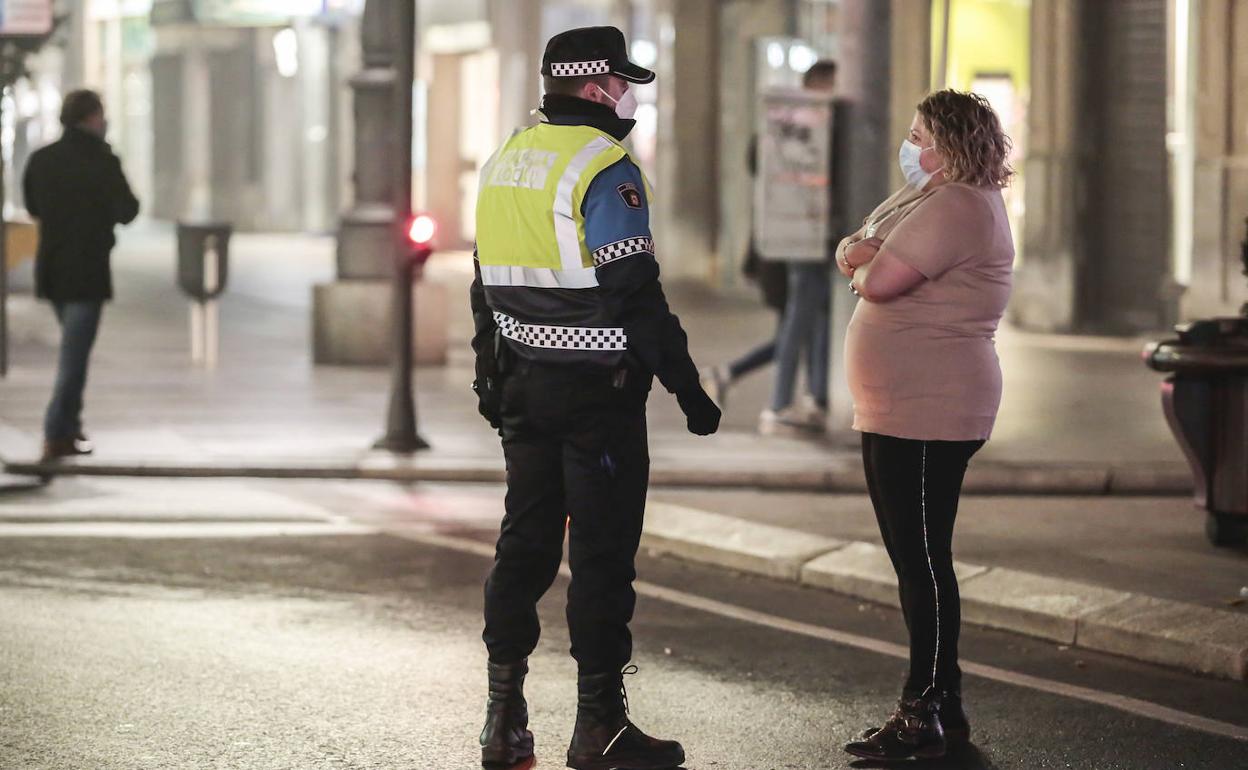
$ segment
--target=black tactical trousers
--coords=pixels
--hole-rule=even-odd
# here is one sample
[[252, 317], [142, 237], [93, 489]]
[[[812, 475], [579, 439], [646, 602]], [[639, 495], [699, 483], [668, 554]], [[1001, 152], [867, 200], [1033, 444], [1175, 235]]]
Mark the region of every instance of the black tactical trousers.
[[512, 663], [526, 657], [535, 649], [541, 631], [535, 605], [551, 585], [561, 564], [565, 528], [569, 535], [569, 559], [572, 576], [567, 598], [567, 619], [571, 640], [571, 653], [583, 674], [619, 671], [631, 659], [632, 641], [628, 626], [634, 612], [634, 561], [640, 540], [649, 469], [645, 404], [652, 378], [636, 372], [584, 365], [563, 366], [523, 362], [506, 378], [502, 396], [502, 438], [507, 474], [506, 510], [496, 548], [496, 561], [485, 586], [485, 640], [492, 663]]

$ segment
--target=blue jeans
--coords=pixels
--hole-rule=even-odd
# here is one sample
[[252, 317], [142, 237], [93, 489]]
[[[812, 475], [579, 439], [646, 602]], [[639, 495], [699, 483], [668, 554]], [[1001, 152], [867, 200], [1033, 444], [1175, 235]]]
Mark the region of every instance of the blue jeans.
[[770, 407], [777, 412], [793, 404], [799, 363], [804, 359], [807, 366], [807, 384], [810, 395], [819, 406], [826, 406], [828, 398], [829, 330], [830, 276], [827, 262], [790, 262], [788, 272], [788, 298], [777, 337], [776, 374]]
[[734, 381], [773, 362], [776, 356], [779, 322], [777, 322], [777, 331], [771, 338], [759, 344], [727, 365], [729, 381]]
[[64, 440], [76, 438], [82, 431], [81, 416], [89, 358], [97, 333], [102, 311], [102, 301], [73, 301], [69, 302], [54, 302], [55, 313], [62, 329], [62, 335], [57, 376], [52, 397], [47, 409], [44, 426], [45, 438], [49, 440]]

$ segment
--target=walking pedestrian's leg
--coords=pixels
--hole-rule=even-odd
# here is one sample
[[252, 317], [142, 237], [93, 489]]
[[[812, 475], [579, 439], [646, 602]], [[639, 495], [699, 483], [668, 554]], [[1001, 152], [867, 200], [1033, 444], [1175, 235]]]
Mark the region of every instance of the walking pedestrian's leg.
[[777, 413], [793, 403], [799, 364], [804, 350], [808, 344], [813, 309], [809, 281], [810, 265], [795, 263], [789, 266], [788, 275], [789, 289], [784, 315], [777, 338], [776, 369], [770, 408]]
[[757, 345], [745, 354], [727, 365], [728, 383], [734, 382], [744, 376], [772, 362], [775, 358], [777, 345], [775, 335], [770, 339]]
[[812, 300], [813, 307], [808, 362], [808, 374], [807, 381], [809, 394], [818, 408], [826, 410], [828, 403], [828, 390], [830, 343], [830, 276], [827, 266], [821, 263], [818, 267], [819, 278], [812, 278], [810, 289], [816, 295]]
[[102, 310], [102, 303], [97, 301], [55, 303], [55, 309], [62, 331], [57, 375], [44, 423], [45, 438], [50, 441], [72, 440], [80, 434], [84, 392], [86, 384], [90, 354], [96, 338]]

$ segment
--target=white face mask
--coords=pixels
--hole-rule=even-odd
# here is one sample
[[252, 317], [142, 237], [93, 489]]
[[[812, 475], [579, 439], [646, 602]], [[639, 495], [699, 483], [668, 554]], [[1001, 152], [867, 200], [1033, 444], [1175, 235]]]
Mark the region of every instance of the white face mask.
[[615, 104], [615, 111], [618, 117], [627, 120], [632, 119], [636, 113], [638, 105], [635, 94], [630, 87], [618, 100], [611, 97], [605, 90], [600, 87], [595, 85], [604, 96]]
[[902, 142], [899, 153], [899, 165], [907, 182], [918, 189], [923, 189], [936, 172], [927, 172], [922, 168], [920, 160], [923, 153], [934, 148], [922, 148], [907, 139]]

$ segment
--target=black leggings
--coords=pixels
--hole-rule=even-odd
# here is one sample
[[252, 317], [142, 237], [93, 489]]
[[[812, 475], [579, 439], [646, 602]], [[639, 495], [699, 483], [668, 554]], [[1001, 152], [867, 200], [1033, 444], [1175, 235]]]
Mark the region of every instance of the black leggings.
[[957, 650], [960, 622], [960, 601], [952, 556], [952, 537], [962, 483], [969, 460], [982, 445], [984, 441], [925, 441], [862, 433], [864, 467], [868, 488], [883, 540], [898, 577], [900, 600], [910, 640], [910, 668], [903, 692], [910, 698], [930, 691], [959, 691], [961, 678]]

